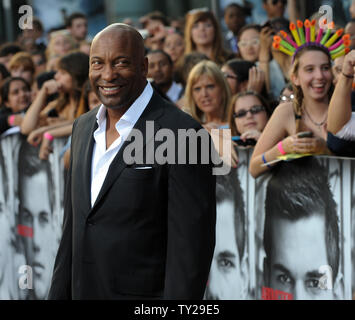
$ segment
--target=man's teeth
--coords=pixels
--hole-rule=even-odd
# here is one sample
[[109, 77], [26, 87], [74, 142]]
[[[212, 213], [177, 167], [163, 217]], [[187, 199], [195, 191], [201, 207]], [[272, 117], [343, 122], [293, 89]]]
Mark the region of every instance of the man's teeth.
[[103, 90], [108, 91], [114, 91], [120, 88], [118, 87], [101, 87]]

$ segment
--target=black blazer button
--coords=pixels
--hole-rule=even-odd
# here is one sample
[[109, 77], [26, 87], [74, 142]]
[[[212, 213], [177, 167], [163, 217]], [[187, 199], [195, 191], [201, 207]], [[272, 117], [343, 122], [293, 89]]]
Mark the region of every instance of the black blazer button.
[[94, 224], [95, 223], [91, 220], [87, 220], [87, 225], [89, 226], [93, 226]]

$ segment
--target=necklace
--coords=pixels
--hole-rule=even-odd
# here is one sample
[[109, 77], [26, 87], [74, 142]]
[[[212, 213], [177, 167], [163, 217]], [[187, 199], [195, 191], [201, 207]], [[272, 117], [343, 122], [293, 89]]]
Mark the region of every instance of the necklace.
[[327, 119], [327, 112], [325, 118], [322, 122], [319, 123], [313, 120], [307, 111], [305, 107], [304, 108], [305, 112], [308, 117], [312, 123], [318, 127], [320, 127], [324, 125]]

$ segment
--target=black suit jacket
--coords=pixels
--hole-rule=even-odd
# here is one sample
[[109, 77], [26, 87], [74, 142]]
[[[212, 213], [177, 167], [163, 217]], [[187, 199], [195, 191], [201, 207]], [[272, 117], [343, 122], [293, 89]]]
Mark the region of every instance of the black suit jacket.
[[[112, 162], [101, 190], [93, 207], [90, 201], [92, 151], [94, 143], [93, 134], [97, 127], [96, 120], [97, 108], [81, 117], [74, 123], [72, 138], [71, 161], [66, 189], [63, 234], [56, 258], [49, 299], [190, 299], [202, 299], [207, 281], [215, 243], [215, 178], [212, 174], [212, 163], [199, 165], [167, 164], [153, 164], [151, 169], [135, 169], [137, 164], [127, 165], [123, 160], [123, 151], [129, 142], [125, 142]], [[149, 103], [134, 127], [143, 133], [145, 146], [140, 151], [146, 152], [147, 146], [155, 140], [146, 135], [146, 121], [154, 121], [154, 133], [159, 129], [170, 128], [176, 135], [179, 129], [186, 128], [201, 129], [200, 125], [188, 115], [154, 93]], [[163, 142], [153, 144], [155, 150]]]

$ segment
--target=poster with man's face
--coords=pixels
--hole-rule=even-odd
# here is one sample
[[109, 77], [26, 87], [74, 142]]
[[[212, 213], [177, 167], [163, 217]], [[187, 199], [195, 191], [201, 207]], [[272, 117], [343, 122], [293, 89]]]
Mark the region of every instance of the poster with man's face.
[[[355, 225], [354, 221], [355, 209], [355, 175], [354, 162], [337, 158], [309, 157], [295, 161], [279, 163], [274, 169], [256, 179], [243, 171], [247, 166], [242, 162], [251, 155], [240, 155], [242, 165], [235, 174], [231, 170], [230, 177], [217, 177], [217, 204], [216, 245], [206, 293], [206, 299], [325, 300], [350, 299], [354, 290], [354, 247]], [[244, 208], [244, 223], [237, 219], [237, 208]], [[238, 243], [239, 239], [244, 239], [244, 251], [239, 250]], [[226, 196], [234, 192], [234, 196]], [[230, 178], [234, 174], [236, 178]]]

